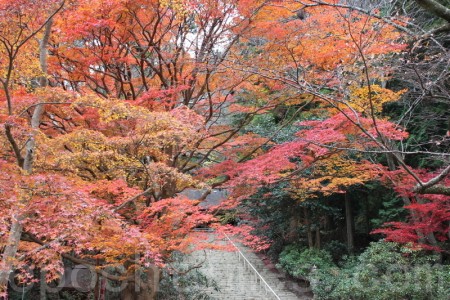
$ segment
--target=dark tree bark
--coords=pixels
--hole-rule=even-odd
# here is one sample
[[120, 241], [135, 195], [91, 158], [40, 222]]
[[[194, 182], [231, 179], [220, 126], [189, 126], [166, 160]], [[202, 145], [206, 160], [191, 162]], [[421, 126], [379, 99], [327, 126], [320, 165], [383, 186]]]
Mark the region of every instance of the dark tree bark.
[[344, 197], [345, 199], [345, 206], [346, 232], [347, 248], [349, 252], [349, 253], [353, 253], [354, 249], [354, 244], [353, 223], [353, 217], [351, 209], [351, 201], [349, 195], [348, 197], [348, 192], [346, 192]]
[[450, 22], [450, 9], [446, 7], [438, 2], [433, 0], [416, 0], [417, 3], [421, 6], [428, 11], [441, 18], [447, 21], [448, 22]]

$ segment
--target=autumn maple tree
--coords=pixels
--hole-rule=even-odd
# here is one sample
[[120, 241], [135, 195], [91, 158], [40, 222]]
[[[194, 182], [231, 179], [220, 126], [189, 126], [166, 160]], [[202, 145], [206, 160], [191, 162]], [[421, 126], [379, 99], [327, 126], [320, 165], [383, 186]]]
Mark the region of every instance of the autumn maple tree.
[[[142, 211], [141, 206], [148, 207], [154, 201], [175, 196], [176, 192], [198, 184], [189, 175], [183, 174], [173, 165], [179, 154], [193, 148], [204, 133], [204, 118], [186, 107], [150, 111], [145, 101], [133, 103], [103, 98], [93, 92], [74, 89], [66, 91], [55, 84], [47, 69], [49, 41], [56, 27], [58, 17], [69, 12], [76, 3], [54, 2], [50, 1], [43, 6], [26, 1], [11, 3], [7, 1], [1, 5], [6, 15], [2, 35], [2, 51], [5, 55], [1, 65], [4, 70], [1, 120], [4, 131], [1, 138], [2, 193], [2, 255], [1, 284], [3, 297], [12, 271], [30, 264], [47, 273], [48, 282], [59, 278], [63, 270], [62, 259], [84, 264], [112, 280], [132, 281], [136, 284], [134, 273], [141, 268], [161, 265], [173, 250], [185, 250], [195, 235], [186, 236], [191, 228], [212, 219], [198, 211], [197, 202], [186, 199], [174, 199], [159, 203], [160, 212]], [[128, 267], [123, 275], [109, 275], [101, 270], [121, 263]], [[154, 295], [156, 287], [144, 286], [144, 292]], [[141, 254], [140, 260], [129, 263], [132, 255]], [[123, 217], [137, 221], [141, 226], [135, 226]], [[169, 94], [160, 93], [160, 97], [170, 100]], [[167, 215], [161, 227], [160, 215]], [[171, 221], [168, 216], [175, 213], [177, 218]]]
[[[438, 160], [444, 155], [442, 167], [430, 172], [412, 167], [405, 161], [405, 152], [397, 148], [395, 141], [401, 141], [409, 137], [404, 128], [382, 117], [381, 111], [384, 104], [399, 100], [406, 90], [393, 91], [381, 86], [392, 69], [386, 66], [386, 60], [395, 58], [406, 46], [402, 41], [402, 33], [410, 33], [406, 27], [407, 21], [399, 19], [394, 22], [382, 18], [376, 10], [369, 11], [341, 3], [314, 1], [293, 1], [277, 7], [279, 14], [270, 14], [274, 22], [284, 20], [278, 30], [267, 31], [270, 36], [258, 46], [268, 57], [259, 65], [252, 61], [254, 68], [242, 61], [237, 69], [250, 72], [270, 82], [277, 82], [287, 89], [292, 89], [311, 94], [321, 108], [315, 117], [321, 121], [304, 121], [299, 123], [303, 128], [297, 134], [297, 138], [292, 141], [275, 147], [265, 154], [246, 164], [249, 171], [243, 169], [231, 175], [239, 182], [267, 183], [288, 180], [303, 198], [309, 193], [319, 192], [323, 194], [344, 192], [347, 186], [374, 179], [387, 180], [398, 192], [411, 215], [409, 223], [391, 223], [392, 228], [375, 231], [387, 234], [387, 240], [418, 244], [426, 248], [439, 249], [437, 240], [443, 241], [448, 239], [448, 181], [449, 167], [443, 152], [428, 153]], [[371, 154], [387, 155], [387, 165], [383, 166], [362, 159]], [[270, 66], [275, 63], [283, 65], [283, 72]], [[291, 11], [296, 11], [298, 15], [292, 16]], [[251, 194], [257, 187], [246, 192]], [[430, 212], [436, 208], [436, 215]], [[301, 98], [298, 103], [306, 103]]]
[[[4, 129], [1, 148], [2, 184], [6, 186], [2, 195], [2, 259], [1, 288], [4, 297], [11, 272], [24, 269], [29, 265], [46, 272], [48, 281], [55, 281], [63, 272], [63, 260], [85, 265], [108, 279], [128, 282], [132, 286], [140, 285], [141, 297], [155, 297], [157, 282], [136, 280], [136, 273], [143, 272], [156, 280], [159, 275], [147, 273], [165, 265], [173, 251], [192, 251], [201, 236], [190, 232], [192, 228], [212, 222], [214, 218], [200, 209], [197, 202], [176, 195], [188, 187], [209, 187], [186, 172], [197, 168], [231, 142], [254, 112], [250, 111], [236, 127], [222, 121], [233, 98], [231, 91], [244, 81], [247, 76], [230, 76], [225, 83], [218, 68], [240, 36], [248, 27], [248, 20], [263, 4], [256, 1], [242, 6], [235, 1], [220, 4], [206, 3], [150, 1], [100, 1], [93, 4], [89, 1], [48, 1], [39, 5], [31, 1], [10, 2], [5, 0], [1, 9], [5, 14], [1, 43], [3, 76], [1, 123]], [[116, 276], [105, 271], [121, 264], [126, 271]], [[136, 294], [133, 288], [123, 292]]]
[[[218, 170], [226, 173], [231, 180], [228, 184], [234, 188], [236, 199], [244, 199], [253, 194], [262, 186], [288, 181], [295, 198], [301, 199], [316, 194], [345, 193], [346, 188], [372, 180], [382, 180], [396, 189], [411, 215], [409, 224], [391, 222], [392, 228], [378, 231], [387, 234], [389, 240], [420, 244], [424, 248], [439, 249], [435, 234], [442, 241], [448, 239], [448, 176], [450, 168], [444, 162], [442, 167], [430, 172], [414, 168], [405, 161], [405, 152], [397, 148], [397, 143], [408, 138], [408, 134], [403, 127], [382, 116], [383, 106], [399, 100], [408, 90], [390, 90], [384, 84], [394, 70], [386, 63], [400, 56], [405, 49], [410, 31], [406, 28], [408, 20], [399, 18], [394, 21], [382, 17], [376, 9], [370, 11], [342, 3], [315, 1], [286, 1], [265, 7], [259, 11], [254, 24], [254, 30], [245, 35], [247, 43], [241, 45], [250, 49], [238, 51], [229, 68], [243, 73], [252, 74], [252, 78], [267, 95], [275, 95], [286, 100], [277, 104], [294, 105], [316, 120], [299, 122], [300, 129], [292, 141], [273, 147], [266, 153], [244, 163], [237, 160], [228, 160], [206, 172], [207, 176]], [[367, 160], [371, 154], [388, 157], [385, 166]], [[428, 153], [439, 160], [442, 152]], [[438, 207], [440, 212], [434, 217], [430, 212]], [[436, 224], [431, 228], [426, 222]]]

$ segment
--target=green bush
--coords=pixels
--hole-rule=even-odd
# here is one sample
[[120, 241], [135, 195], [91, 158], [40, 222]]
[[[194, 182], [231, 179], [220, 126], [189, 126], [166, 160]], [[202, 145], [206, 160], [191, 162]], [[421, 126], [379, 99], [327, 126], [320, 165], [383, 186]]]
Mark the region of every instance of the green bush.
[[361, 255], [341, 268], [320, 269], [310, 276], [313, 291], [318, 299], [364, 299], [377, 300], [406, 299], [417, 300], [434, 299], [441, 300], [448, 299], [450, 292], [450, 266], [437, 264], [437, 257], [433, 255], [427, 255], [421, 252], [408, 250], [394, 243], [377, 242], [371, 244]]
[[316, 269], [326, 269], [330, 268], [334, 266], [333, 260], [331, 256], [327, 251], [314, 249], [310, 249], [300, 248], [295, 245], [289, 245], [282, 251], [279, 258], [279, 262], [278, 266], [285, 270], [289, 274], [295, 277], [302, 278], [308, 278], [310, 274], [314, 267], [314, 265]]
[[238, 223], [239, 219], [235, 211], [228, 211], [230, 212], [226, 212], [223, 214], [218, 216], [218, 218], [221, 224], [223, 225], [232, 224], [230, 225], [235, 225]]
[[347, 246], [343, 243], [339, 241], [335, 240], [329, 242], [324, 245], [324, 250], [325, 250], [329, 253], [330, 253], [334, 261], [337, 262], [341, 260], [341, 258], [348, 254]]

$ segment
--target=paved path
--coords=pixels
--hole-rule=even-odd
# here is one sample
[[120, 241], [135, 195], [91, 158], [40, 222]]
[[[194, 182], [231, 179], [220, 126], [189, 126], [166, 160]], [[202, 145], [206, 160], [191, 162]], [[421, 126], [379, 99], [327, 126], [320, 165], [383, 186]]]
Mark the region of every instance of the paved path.
[[[214, 299], [241, 300], [254, 300], [252, 299], [265, 300], [277, 299], [286, 300], [306, 300], [312, 298], [307, 296], [298, 296], [287, 289], [282, 274], [276, 273], [268, 269], [259, 257], [241, 245], [237, 244], [238, 248], [264, 279], [279, 298], [275, 296], [255, 273], [254, 271], [244, 260], [237, 251], [233, 252], [214, 250], [197, 251], [192, 254], [189, 259], [189, 263], [196, 264], [205, 261], [200, 269], [201, 272], [216, 282], [219, 288], [219, 292], [210, 287], [204, 291]], [[210, 234], [210, 240], [217, 244], [232, 245], [226, 238], [217, 241], [215, 234]]]

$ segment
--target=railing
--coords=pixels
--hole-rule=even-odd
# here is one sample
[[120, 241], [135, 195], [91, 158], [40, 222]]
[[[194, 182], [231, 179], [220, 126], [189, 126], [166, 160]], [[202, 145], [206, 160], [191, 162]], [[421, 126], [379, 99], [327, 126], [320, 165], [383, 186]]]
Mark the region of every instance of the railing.
[[259, 279], [260, 285], [265, 287], [264, 288], [267, 295], [268, 291], [270, 291], [275, 297], [277, 300], [281, 300], [281, 299], [270, 286], [264, 279], [261, 275], [251, 263], [245, 256], [242, 252], [228, 236], [226, 233], [223, 233], [228, 240], [237, 251], [239, 259], [240, 262], [242, 257], [245, 268], [247, 265], [253, 273], [254, 273], [256, 277], [256, 281], [258, 281], [258, 277]]
[[193, 228], [192, 231], [197, 232], [214, 232], [215, 230], [215, 229], [207, 227], [203, 228]]
[[[264, 286], [264, 287], [266, 294], [269, 292], [273, 294], [277, 300], [281, 300], [281, 299], [270, 286], [256, 269], [253, 265], [246, 257], [239, 248], [229, 237], [226, 233], [223, 233], [227, 239], [236, 250], [236, 252], [238, 255], [239, 261], [243, 260], [244, 266], [245, 268], [249, 267], [250, 270], [255, 274], [256, 280], [257, 281], [259, 280], [260, 286]], [[216, 231], [212, 228], [194, 228], [193, 231], [200, 232], [213, 232]]]

